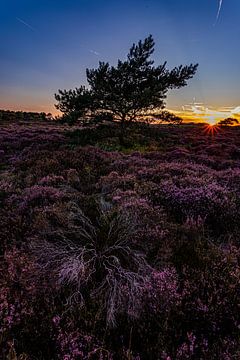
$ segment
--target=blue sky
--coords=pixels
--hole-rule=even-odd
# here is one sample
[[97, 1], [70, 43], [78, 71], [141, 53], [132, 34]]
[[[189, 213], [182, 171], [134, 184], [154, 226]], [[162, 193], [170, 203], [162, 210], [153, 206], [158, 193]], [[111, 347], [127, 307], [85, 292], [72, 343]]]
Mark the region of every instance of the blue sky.
[[237, 107], [240, 103], [240, 50], [239, 46], [240, 30], [240, 0], [224, 0], [218, 22], [214, 25], [218, 8], [218, 0], [73, 0], [0, 0], [0, 108], [45, 111], [54, 112], [54, 93], [59, 89], [76, 87], [85, 82], [85, 67], [97, 67], [99, 61], [108, 61], [114, 65], [118, 58], [124, 58], [133, 42], [142, 39], [152, 33], [156, 42], [154, 57], [156, 64], [167, 61], [169, 66], [199, 62], [199, 72], [186, 88], [169, 93], [168, 108], [179, 109], [184, 105], [196, 100], [214, 108], [225, 107]]

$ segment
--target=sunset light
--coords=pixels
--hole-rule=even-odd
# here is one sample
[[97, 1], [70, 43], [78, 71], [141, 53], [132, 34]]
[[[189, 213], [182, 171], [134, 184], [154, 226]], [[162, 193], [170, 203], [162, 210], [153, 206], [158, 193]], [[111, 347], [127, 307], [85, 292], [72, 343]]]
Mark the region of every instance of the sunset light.
[[231, 117], [240, 120], [240, 106], [230, 107], [226, 107], [214, 108], [211, 106], [207, 106], [202, 103], [193, 102], [187, 105], [182, 105], [182, 111], [176, 110], [171, 110], [180, 116], [187, 122], [205, 122], [213, 125], [217, 123], [225, 118]]
[[206, 124], [203, 130], [206, 135], [210, 135], [214, 136], [215, 135], [221, 130], [220, 126], [212, 124], [208, 124], [207, 126]]
[[240, 0], [4, 0], [0, 1], [0, 308], [0, 360], [240, 360], [240, 98]]
[[[140, 0], [136, 6], [135, 1], [130, 4], [126, 1], [118, 1], [106, 2], [94, 0], [90, 1], [79, 0], [79, 2], [60, 0], [59, 7], [55, 9], [55, 2], [45, 0], [41, 2], [21, 1], [13, 0], [14, 7], [5, 2], [1, 2], [0, 11], [2, 18], [0, 25], [2, 32], [9, 35], [2, 40], [0, 75], [0, 109], [43, 111], [58, 115], [54, 105], [53, 93], [58, 89], [75, 87], [80, 82], [84, 82], [84, 69], [89, 66], [97, 66], [98, 62], [109, 60], [112, 65], [124, 54], [123, 49], [131, 44], [131, 39], [141, 38], [143, 34], [153, 33], [156, 43], [156, 52], [153, 59], [157, 60], [162, 56], [167, 59], [170, 66], [174, 66], [178, 63], [199, 63], [198, 75], [192, 81], [190, 87], [186, 87], [182, 92], [170, 92], [166, 107], [180, 113], [186, 104], [194, 103], [193, 98], [209, 109], [201, 114], [194, 110], [189, 112], [183, 111], [183, 118], [190, 121], [216, 123], [231, 114], [208, 113], [211, 111], [218, 112], [220, 108], [233, 109], [239, 107], [239, 78], [238, 73], [239, 53], [236, 47], [238, 40], [238, 20], [240, 5], [239, 0], [227, 1], [218, 0], [214, 1], [202, 0], [196, 8], [195, 2], [189, 0], [181, 1], [174, 0], [169, 3], [161, 0], [146, 1]], [[122, 19], [124, 19], [124, 28], [122, 28]], [[236, 117], [240, 114], [239, 108]]]

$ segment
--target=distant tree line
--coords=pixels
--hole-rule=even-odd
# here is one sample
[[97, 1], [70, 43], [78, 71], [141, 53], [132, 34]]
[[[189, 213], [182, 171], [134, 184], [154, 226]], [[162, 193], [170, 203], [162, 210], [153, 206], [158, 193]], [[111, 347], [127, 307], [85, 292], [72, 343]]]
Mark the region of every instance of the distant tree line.
[[6, 110], [0, 110], [0, 122], [10, 122], [15, 121], [13, 122], [28, 121], [48, 121], [53, 119], [52, 115], [51, 113], [39, 112], [41, 113], [35, 112], [16, 111]]

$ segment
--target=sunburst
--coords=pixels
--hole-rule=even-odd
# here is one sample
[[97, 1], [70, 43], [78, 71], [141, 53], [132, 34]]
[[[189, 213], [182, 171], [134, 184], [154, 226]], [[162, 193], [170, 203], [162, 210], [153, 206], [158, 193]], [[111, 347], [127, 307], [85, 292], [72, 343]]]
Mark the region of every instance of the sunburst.
[[220, 130], [220, 126], [217, 125], [207, 124], [204, 126], [204, 130], [203, 130], [206, 135], [210, 135], [213, 136], [217, 134]]

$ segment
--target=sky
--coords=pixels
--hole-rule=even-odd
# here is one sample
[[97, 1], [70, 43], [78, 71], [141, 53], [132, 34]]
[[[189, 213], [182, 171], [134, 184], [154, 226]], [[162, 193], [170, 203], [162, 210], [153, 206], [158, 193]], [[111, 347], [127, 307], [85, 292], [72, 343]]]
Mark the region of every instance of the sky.
[[152, 34], [156, 43], [153, 58], [157, 66], [166, 60], [169, 68], [182, 64], [199, 63], [197, 75], [190, 81], [187, 87], [169, 92], [167, 108], [182, 114], [187, 114], [188, 118], [227, 116], [235, 112], [240, 115], [240, 67], [240, 49], [239, 45], [240, 31], [240, 0], [222, 0], [221, 10], [219, 6], [220, 0], [47, 0], [0, 0], [0, 108], [15, 110], [55, 112], [54, 103], [54, 94], [59, 89], [69, 89], [86, 83], [85, 68], [97, 68], [99, 61], [109, 61], [112, 65], [116, 64], [118, 59], [124, 59], [132, 43], [144, 38]]

